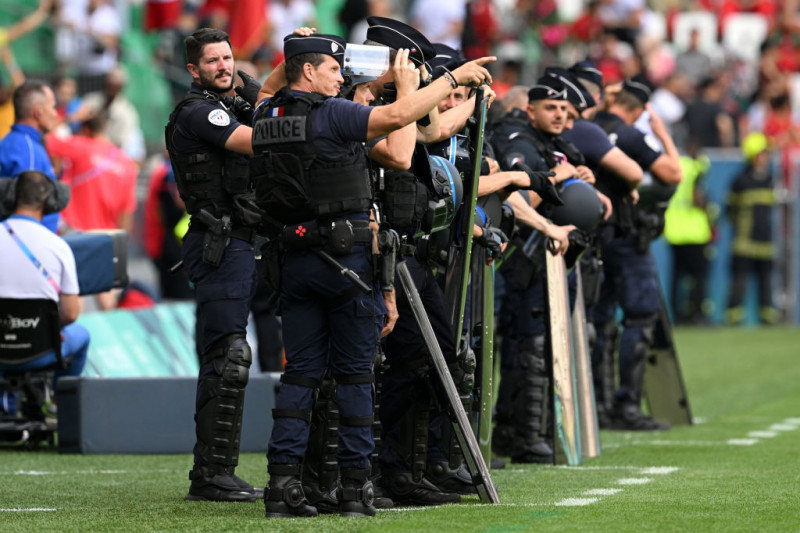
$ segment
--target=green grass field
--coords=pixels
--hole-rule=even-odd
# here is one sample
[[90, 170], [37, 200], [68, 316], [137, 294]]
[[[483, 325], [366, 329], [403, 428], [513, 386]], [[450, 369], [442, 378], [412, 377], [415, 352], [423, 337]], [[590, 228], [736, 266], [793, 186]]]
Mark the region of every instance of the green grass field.
[[[47, 531], [284, 531], [467, 532], [578, 531], [715, 531], [800, 531], [800, 329], [682, 329], [675, 334], [692, 412], [699, 423], [657, 434], [602, 432], [603, 455], [585, 462], [581, 467], [512, 466], [492, 472], [502, 504], [482, 506], [476, 497], [466, 498], [462, 505], [427, 509], [419, 508], [380, 512], [376, 518], [346, 519], [325, 515], [314, 519], [265, 520], [263, 503], [247, 504], [197, 503], [183, 502], [191, 456], [95, 456], [59, 455], [52, 451], [20, 452], [0, 448], [0, 531], [42, 532]], [[237, 473], [262, 487], [266, 480], [266, 459], [259, 454], [243, 455]]]

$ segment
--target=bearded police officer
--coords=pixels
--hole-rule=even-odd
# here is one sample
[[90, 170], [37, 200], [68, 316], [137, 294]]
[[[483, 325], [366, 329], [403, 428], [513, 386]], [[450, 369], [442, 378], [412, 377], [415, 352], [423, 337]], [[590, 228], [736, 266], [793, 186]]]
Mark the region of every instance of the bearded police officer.
[[[236, 476], [244, 397], [252, 355], [245, 338], [250, 302], [256, 286], [255, 262], [252, 243], [254, 234], [246, 213], [237, 207], [250, 191], [247, 155], [252, 154], [251, 128], [241, 123], [237, 116], [245, 117], [252, 109], [240, 97], [236, 102], [222, 96], [232, 89], [234, 62], [228, 34], [204, 27], [185, 39], [187, 67], [193, 79], [190, 91], [171, 114], [166, 130], [166, 141], [181, 196], [191, 217], [190, 229], [184, 239], [183, 260], [195, 289], [197, 303], [196, 346], [201, 362], [197, 390], [195, 419], [197, 440], [194, 450], [194, 467], [190, 473], [191, 485], [186, 500], [253, 501], [264, 494]], [[250, 86], [252, 101], [255, 96]]]
[[[372, 365], [380, 335], [391, 329], [383, 326], [384, 300], [379, 293], [394, 294], [390, 279], [373, 279], [373, 234], [368, 224], [373, 195], [362, 142], [385, 135], [425, 116], [452, 88], [447, 80], [439, 81], [390, 105], [371, 108], [336, 97], [344, 80], [340, 72], [345, 44], [339, 37], [319, 34], [305, 36], [293, 34], [284, 39], [286, 87], [260, 103], [256, 113], [252, 140], [256, 155], [251, 166], [258, 191], [258, 202], [273, 222], [270, 238], [281, 242], [280, 291], [287, 364], [273, 414], [274, 424], [268, 450], [270, 476], [265, 504], [267, 517], [315, 516], [318, 510], [307, 503], [301, 481], [301, 465], [306, 449], [315, 388], [329, 366], [336, 380], [339, 409], [339, 463], [342, 487], [337, 491], [340, 514], [347, 516], [375, 515], [369, 457], [373, 450], [372, 423]], [[399, 50], [395, 59], [395, 84], [419, 84], [419, 72], [408, 60], [409, 50]], [[490, 74], [478, 63], [452, 74], [454, 84], [482, 83]]]

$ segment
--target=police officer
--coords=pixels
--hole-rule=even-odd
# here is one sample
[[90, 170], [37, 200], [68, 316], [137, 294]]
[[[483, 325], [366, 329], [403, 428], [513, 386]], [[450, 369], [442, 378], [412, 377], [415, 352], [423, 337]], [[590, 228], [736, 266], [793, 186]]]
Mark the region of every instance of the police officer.
[[198, 380], [195, 417], [197, 442], [194, 448], [194, 466], [190, 474], [191, 484], [186, 500], [253, 501], [264, 494], [236, 476], [244, 397], [252, 354], [245, 338], [250, 303], [256, 284], [252, 221], [237, 205], [251, 192], [247, 155], [252, 154], [251, 128], [241, 123], [236, 114], [246, 117], [248, 105], [240, 98], [235, 108], [233, 99], [223, 97], [233, 86], [234, 61], [228, 34], [219, 30], [203, 28], [186, 38], [187, 68], [193, 79], [190, 91], [171, 114], [166, 130], [166, 143], [175, 172], [178, 189], [191, 217], [190, 229], [184, 239], [183, 260], [194, 287], [197, 304], [196, 345], [201, 362]]
[[[599, 419], [613, 428], [629, 430], [665, 430], [669, 426], [653, 420], [642, 413], [640, 407], [647, 351], [652, 340], [655, 320], [660, 303], [659, 285], [654, 260], [648, 248], [655, 226], [663, 226], [663, 214], [646, 210], [652, 205], [634, 206], [631, 183], [605, 170], [598, 174], [597, 187], [609, 197], [614, 205], [614, 215], [601, 231], [604, 244], [602, 250], [605, 272], [600, 298], [592, 314], [598, 338], [592, 354], [594, 370], [600, 375], [613, 354], [617, 331], [614, 315], [616, 301], [624, 312], [623, 330], [619, 351], [619, 386], [610, 402], [601, 397], [598, 411], [611, 409], [607, 416]], [[662, 121], [650, 110], [647, 103], [652, 90], [648, 81], [641, 75], [625, 81], [608, 110], [596, 113], [595, 120], [609, 134], [612, 141], [654, 178], [651, 190], [665, 189], [681, 182], [681, 172], [678, 152]], [[653, 133], [664, 146], [664, 153], [656, 150], [654, 141], [632, 126], [646, 108], [650, 111]], [[654, 227], [650, 222], [655, 218], [658, 222]]]
[[[301, 481], [301, 465], [307, 444], [314, 390], [328, 367], [333, 369], [339, 407], [339, 464], [342, 488], [337, 491], [340, 514], [347, 516], [375, 515], [369, 458], [373, 448], [372, 425], [372, 364], [382, 329], [381, 319], [385, 310], [381, 290], [391, 294], [391, 283], [376, 285], [372, 277], [372, 233], [368, 225], [372, 191], [361, 143], [398, 129], [426, 115], [451, 90], [451, 82], [443, 80], [387, 106], [371, 108], [336, 97], [344, 80], [340, 72], [345, 44], [339, 37], [319, 34], [304, 36], [293, 34], [284, 38], [285, 74], [288, 85], [261, 103], [256, 113], [252, 141], [256, 154], [252, 167], [257, 184], [259, 204], [279, 222], [272, 237], [282, 241], [281, 302], [287, 363], [273, 413], [274, 423], [268, 449], [267, 517], [315, 516], [318, 511], [306, 501]], [[409, 50], [399, 50], [394, 60], [397, 86], [419, 84], [419, 72], [409, 60]], [[481, 83], [490, 76], [478, 63], [452, 74], [454, 84]], [[372, 285], [370, 294], [363, 292], [329, 263], [331, 254], [345, 268], [357, 274], [361, 282]]]
[[[543, 246], [532, 246], [536, 242], [544, 243], [543, 233], [536, 234], [526, 230], [522, 234], [523, 241], [519, 243], [524, 252], [512, 255], [501, 268], [507, 292], [499, 322], [505, 324], [501, 357], [501, 381], [496, 409], [496, 424], [493, 434], [493, 448], [498, 455], [509, 456], [517, 463], [550, 463], [554, 460], [553, 451], [548, 442], [549, 384], [545, 343], [545, 288], [543, 280]], [[492, 139], [501, 167], [507, 170], [521, 162], [534, 171], [552, 171], [557, 183], [576, 176], [590, 177], [591, 171], [577, 168], [558, 153], [555, 140], [563, 131], [566, 120], [567, 92], [560, 79], [544, 75], [529, 91], [529, 104], [527, 112], [512, 111], [495, 129]], [[539, 198], [527, 193], [529, 206], [532, 198]], [[566, 251], [562, 243], [561, 252]], [[575, 228], [570, 226], [567, 233]]]

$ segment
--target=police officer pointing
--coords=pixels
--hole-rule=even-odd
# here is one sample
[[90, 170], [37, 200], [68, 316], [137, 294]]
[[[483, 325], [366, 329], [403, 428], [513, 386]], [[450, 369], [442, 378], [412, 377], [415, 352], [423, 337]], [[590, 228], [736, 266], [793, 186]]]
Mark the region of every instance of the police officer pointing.
[[232, 89], [234, 62], [228, 34], [204, 27], [185, 39], [187, 67], [193, 79], [190, 91], [171, 114], [166, 130], [166, 143], [175, 173], [178, 189], [191, 217], [190, 229], [184, 239], [183, 260], [195, 289], [196, 302], [196, 347], [201, 362], [197, 387], [195, 420], [197, 441], [194, 450], [194, 466], [190, 474], [191, 484], [186, 499], [196, 501], [253, 501], [264, 494], [236, 476], [244, 397], [252, 355], [246, 340], [246, 325], [256, 282], [252, 221], [237, 205], [251, 191], [247, 155], [252, 155], [251, 128], [242, 124], [235, 114], [246, 117], [247, 107], [240, 98], [237, 103], [221, 96]]
[[[391, 280], [373, 280], [373, 234], [368, 224], [373, 195], [362, 142], [384, 135], [424, 117], [458, 84], [480, 83], [491, 78], [482, 66], [490, 57], [453, 72], [450, 81], [442, 79], [385, 107], [371, 108], [336, 97], [344, 81], [341, 72], [345, 42], [335, 35], [289, 35], [284, 39], [286, 86], [259, 104], [254, 119], [252, 172], [257, 184], [258, 202], [273, 223], [270, 238], [281, 242], [280, 293], [287, 363], [273, 413], [274, 423], [268, 450], [269, 481], [265, 503], [267, 517], [315, 516], [318, 510], [307, 503], [301, 481], [301, 464], [306, 450], [314, 391], [329, 366], [336, 380], [339, 409], [339, 450], [337, 458], [341, 474], [341, 489], [337, 491], [340, 513], [345, 516], [375, 515], [369, 457], [374, 447], [372, 432], [372, 365], [383, 326], [384, 300], [379, 293], [392, 293]], [[408, 60], [409, 50], [399, 50], [395, 60], [396, 84], [419, 85], [419, 72]], [[332, 257], [371, 288], [367, 293], [330, 264]]]

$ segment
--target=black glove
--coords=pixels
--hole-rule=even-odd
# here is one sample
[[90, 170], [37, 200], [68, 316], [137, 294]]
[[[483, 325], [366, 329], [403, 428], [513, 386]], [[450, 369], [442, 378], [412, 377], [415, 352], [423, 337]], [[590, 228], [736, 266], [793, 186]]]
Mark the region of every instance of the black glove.
[[254, 107], [257, 102], [259, 92], [261, 88], [261, 84], [254, 78], [242, 70], [238, 70], [237, 73], [243, 81], [244, 85], [235, 87], [235, 92], [248, 103]]
[[252, 120], [254, 111], [253, 106], [242, 97], [238, 95], [234, 97], [231, 109], [238, 120], [243, 124], [248, 126], [252, 125]]
[[491, 171], [491, 169], [490, 165], [486, 157], [482, 157], [480, 171], [480, 176], [489, 175]]
[[544, 202], [558, 206], [564, 205], [563, 201], [559, 196], [553, 184], [548, 178], [556, 175], [552, 172], [546, 171], [534, 171], [522, 162], [516, 161], [511, 169], [517, 171], [522, 171], [528, 174], [530, 181], [530, 185], [526, 188], [535, 192], [542, 197]]
[[483, 232], [481, 236], [473, 238], [475, 243], [487, 249], [491, 257], [496, 258], [500, 256], [502, 252], [502, 244], [509, 240], [503, 231], [496, 227], [491, 226], [487, 226], [482, 228]]
[[382, 99], [388, 103], [392, 103], [396, 101], [397, 95], [397, 91], [395, 83], [391, 82], [392, 83], [385, 83], [383, 86], [384, 89]]

